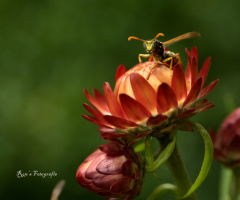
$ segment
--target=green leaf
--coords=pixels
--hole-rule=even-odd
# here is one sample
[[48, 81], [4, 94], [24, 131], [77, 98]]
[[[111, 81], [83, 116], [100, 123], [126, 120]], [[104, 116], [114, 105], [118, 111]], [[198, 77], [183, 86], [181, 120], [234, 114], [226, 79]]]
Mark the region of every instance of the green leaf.
[[134, 147], [134, 151], [137, 152], [135, 153], [140, 152], [145, 150], [145, 146], [144, 142], [138, 144]]
[[177, 194], [178, 191], [176, 186], [175, 185], [166, 183], [166, 184], [159, 185], [148, 198], [147, 200], [153, 200], [157, 198], [159, 196], [167, 192], [170, 192], [168, 191], [175, 193], [173, 194]]
[[147, 137], [146, 135], [145, 142], [145, 157], [147, 165], [152, 165], [154, 160], [153, 158], [153, 154], [152, 152], [150, 139], [151, 137], [149, 134]]
[[166, 162], [171, 155], [175, 147], [176, 141], [176, 134], [174, 134], [174, 138], [173, 139], [160, 154], [156, 160], [150, 165], [148, 165], [147, 164], [146, 169], [148, 172], [152, 172], [159, 168], [160, 166]]
[[202, 165], [201, 169], [198, 176], [195, 181], [191, 187], [188, 191], [182, 198], [185, 198], [191, 195], [201, 184], [205, 179], [211, 167], [213, 158], [213, 146], [211, 138], [209, 134], [200, 124], [196, 122], [192, 122], [194, 127], [201, 135], [204, 141], [205, 149], [204, 159]]

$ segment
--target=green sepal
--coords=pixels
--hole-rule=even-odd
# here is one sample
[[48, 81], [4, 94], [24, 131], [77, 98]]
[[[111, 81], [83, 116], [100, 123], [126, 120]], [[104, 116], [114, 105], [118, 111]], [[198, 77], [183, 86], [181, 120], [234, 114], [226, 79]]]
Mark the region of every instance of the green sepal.
[[151, 146], [151, 142], [150, 141], [151, 137], [149, 134], [147, 137], [146, 135], [145, 142], [145, 154], [146, 164], [151, 166], [152, 165], [154, 160]]
[[166, 193], [167, 192], [171, 192], [177, 195], [178, 195], [178, 191], [176, 186], [172, 184], [166, 183], [167, 184], [162, 184], [157, 187], [148, 198], [147, 200], [153, 200], [157, 198], [159, 196]]
[[175, 147], [176, 143], [176, 135], [174, 132], [173, 139], [160, 154], [156, 160], [150, 165], [147, 164], [146, 169], [146, 171], [150, 172], [154, 172], [157, 169], [168, 160], [168, 159], [171, 155]]
[[203, 162], [198, 176], [195, 181], [186, 194], [182, 197], [183, 199], [191, 195], [201, 184], [205, 179], [211, 167], [213, 158], [213, 146], [211, 138], [209, 134], [200, 124], [196, 122], [192, 122], [192, 123], [194, 127], [201, 135], [203, 139], [205, 147], [205, 152]]

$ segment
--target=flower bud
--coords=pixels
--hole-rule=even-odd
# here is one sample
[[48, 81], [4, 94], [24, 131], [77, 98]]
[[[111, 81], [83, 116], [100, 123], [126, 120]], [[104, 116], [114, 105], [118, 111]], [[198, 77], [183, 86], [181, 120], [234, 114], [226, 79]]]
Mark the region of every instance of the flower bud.
[[240, 166], [240, 108], [238, 108], [227, 117], [223, 122], [217, 134], [216, 135], [212, 134], [211, 134], [214, 146], [214, 155], [216, 159], [224, 164], [229, 167], [235, 167]]
[[132, 148], [124, 146], [118, 143], [108, 143], [101, 146], [84, 160], [84, 161], [79, 167], [76, 174], [76, 178], [79, 184], [85, 188], [99, 195], [109, 198], [117, 198], [127, 200], [131, 200], [140, 193], [142, 185], [143, 173], [142, 163], [138, 155], [136, 155]]

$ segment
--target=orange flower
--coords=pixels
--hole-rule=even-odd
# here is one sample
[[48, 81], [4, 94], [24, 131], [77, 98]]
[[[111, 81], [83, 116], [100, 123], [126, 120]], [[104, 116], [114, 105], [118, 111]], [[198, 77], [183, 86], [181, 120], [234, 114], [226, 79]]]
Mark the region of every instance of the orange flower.
[[190, 53], [186, 48], [188, 59], [187, 69], [185, 75], [182, 65], [176, 64], [172, 70], [168, 67], [166, 63], [157, 63], [150, 61], [137, 65], [128, 71], [120, 64], [116, 74], [116, 83], [114, 93], [107, 82], [103, 85], [104, 96], [96, 89], [93, 90], [94, 96], [92, 96], [85, 90], [85, 96], [96, 109], [96, 110], [86, 104], [83, 106], [94, 116], [83, 115], [84, 118], [100, 126], [99, 130], [103, 138], [109, 140], [116, 138], [128, 136], [133, 136], [136, 138], [141, 138], [157, 129], [157, 136], [164, 132], [169, 132], [178, 124], [179, 129], [192, 130], [191, 124], [188, 123], [187, 118], [197, 113], [202, 112], [214, 106], [214, 104], [210, 103], [206, 99], [200, 100], [206, 96], [217, 84], [218, 80], [214, 80], [208, 85], [203, 87], [205, 81], [210, 67], [210, 57], [206, 59], [199, 73], [198, 71], [198, 59], [197, 48], [193, 47]]

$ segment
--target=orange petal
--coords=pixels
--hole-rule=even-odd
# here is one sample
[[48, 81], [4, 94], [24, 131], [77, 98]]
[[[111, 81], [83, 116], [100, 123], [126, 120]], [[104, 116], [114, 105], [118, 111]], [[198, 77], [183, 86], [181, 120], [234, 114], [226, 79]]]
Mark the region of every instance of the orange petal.
[[178, 106], [178, 104], [176, 96], [170, 87], [165, 83], [164, 83], [159, 86], [157, 96], [157, 109], [159, 114], [165, 113], [171, 109], [176, 109]]
[[153, 88], [147, 81], [147, 80], [137, 73], [132, 73], [130, 76], [130, 80], [134, 95], [136, 100], [146, 107], [146, 109], [152, 113], [156, 112], [156, 99], [157, 95], [155, 90]]
[[205, 61], [202, 68], [201, 69], [200, 74], [199, 72], [199, 77], [202, 77], [202, 87], [205, 81], [211, 64], [211, 57], [208, 57]]
[[217, 80], [212, 81], [209, 85], [205, 86], [200, 92], [198, 99], [199, 99], [203, 98], [211, 92], [216, 86], [219, 80], [220, 79], [215, 79]]
[[103, 117], [111, 124], [117, 128], [122, 129], [126, 129], [132, 127], [136, 127], [139, 125], [131, 121], [121, 118], [113, 116], [107, 115]]
[[106, 101], [108, 105], [110, 111], [112, 115], [118, 117], [122, 118], [126, 118], [126, 116], [121, 107], [109, 84], [110, 83], [105, 82], [103, 88]]
[[121, 94], [120, 97], [120, 101], [123, 109], [126, 114], [127, 115], [129, 120], [132, 121], [136, 122], [141, 121], [151, 116], [151, 114], [143, 105], [132, 98], [125, 94]]
[[198, 96], [201, 88], [202, 83], [202, 79], [201, 77], [197, 79], [197, 80], [191, 89], [188, 95], [183, 104], [182, 108], [183, 108], [190, 104], [197, 99]]
[[127, 71], [124, 65], [123, 66], [122, 64], [118, 66], [115, 77], [115, 84], [119, 78], [120, 77]]
[[183, 69], [181, 65], [177, 64], [173, 69], [173, 73], [171, 87], [174, 92], [176, 96], [178, 101], [182, 101], [181, 100], [186, 98], [187, 97], [187, 93], [186, 80], [185, 78]]

